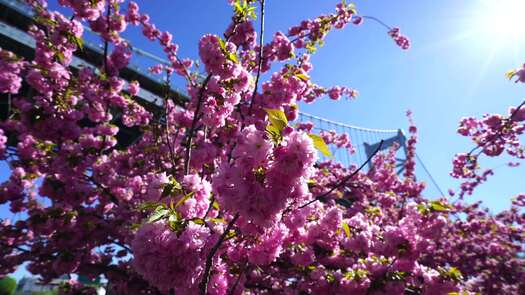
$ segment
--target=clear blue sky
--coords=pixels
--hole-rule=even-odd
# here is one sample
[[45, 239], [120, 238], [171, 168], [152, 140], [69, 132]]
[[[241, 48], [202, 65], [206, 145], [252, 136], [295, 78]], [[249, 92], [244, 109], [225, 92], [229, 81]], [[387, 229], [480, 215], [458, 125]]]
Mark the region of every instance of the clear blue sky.
[[[455, 153], [469, 150], [473, 145], [455, 132], [459, 119], [468, 115], [480, 116], [488, 112], [506, 112], [508, 106], [520, 104], [525, 88], [504, 79], [505, 72], [520, 65], [525, 59], [525, 33], [514, 41], [512, 35], [489, 27], [488, 22], [502, 24], [493, 10], [492, 17], [484, 0], [459, 1], [455, 0], [429, 1], [403, 0], [393, 1], [355, 1], [360, 14], [374, 16], [393, 26], [397, 26], [412, 39], [412, 48], [408, 51], [399, 50], [387, 35], [384, 28], [373, 22], [366, 22], [360, 27], [350, 26], [343, 30], [330, 33], [324, 46], [313, 56], [314, 70], [311, 76], [316, 83], [327, 86], [344, 85], [356, 88], [361, 94], [357, 100], [336, 102], [326, 99], [311, 105], [301, 105], [301, 111], [349, 124], [379, 129], [406, 128], [405, 110], [412, 109], [420, 133], [418, 153], [442, 188], [456, 188], [457, 184], [448, 174], [451, 168], [451, 158]], [[155, 0], [141, 1], [141, 8], [149, 13], [159, 28], [171, 31], [183, 57], [197, 58], [198, 39], [205, 33], [221, 34], [229, 23], [230, 9], [225, 0], [191, 1]], [[320, 13], [333, 11], [337, 0], [267, 0], [266, 41], [278, 30], [285, 31], [303, 19], [314, 17]], [[496, 175], [478, 189], [472, 200], [482, 199], [494, 212], [509, 207], [511, 197], [523, 191], [523, 177], [525, 168], [496, 168]], [[135, 46], [163, 55], [160, 48], [142, 38]], [[504, 163], [503, 159], [482, 161], [485, 167], [495, 167]], [[0, 170], [0, 179], [9, 177], [3, 164]], [[12, 216], [4, 208], [0, 208], [0, 217]], [[132, 40], [136, 40], [137, 34], [127, 35]], [[503, 13], [513, 13], [512, 9]]]

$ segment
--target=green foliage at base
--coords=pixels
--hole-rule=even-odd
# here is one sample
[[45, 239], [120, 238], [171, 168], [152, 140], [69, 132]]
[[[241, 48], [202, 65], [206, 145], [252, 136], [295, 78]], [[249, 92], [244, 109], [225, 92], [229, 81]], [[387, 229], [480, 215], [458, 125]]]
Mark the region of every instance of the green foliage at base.
[[17, 284], [16, 280], [10, 277], [6, 277], [0, 280], [0, 295], [13, 295], [16, 289]]

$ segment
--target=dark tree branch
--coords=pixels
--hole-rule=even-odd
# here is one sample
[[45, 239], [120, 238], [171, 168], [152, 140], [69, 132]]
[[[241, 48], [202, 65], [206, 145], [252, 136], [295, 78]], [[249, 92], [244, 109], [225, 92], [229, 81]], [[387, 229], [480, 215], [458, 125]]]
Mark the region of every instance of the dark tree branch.
[[207, 295], [208, 287], [208, 283], [210, 278], [211, 270], [213, 262], [213, 259], [216, 253], [219, 249], [231, 229], [236, 221], [239, 217], [239, 213], [236, 213], [232, 220], [229, 223], [217, 242], [216, 243], [207, 256], [205, 267], [205, 271], [204, 271], [202, 279], [199, 285], [200, 293], [202, 295]]
[[132, 249], [128, 246], [118, 241], [115, 241], [114, 239], [113, 243], [123, 248], [129, 252], [129, 253], [133, 253]]
[[2, 247], [5, 247], [13, 249], [20, 251], [24, 253], [31, 253], [31, 251], [20, 247], [21, 246], [13, 245], [9, 245], [2, 242]]
[[165, 129], [166, 142], [169, 151], [172, 164], [172, 173], [174, 176], [175, 172], [175, 152], [173, 147], [171, 144], [169, 133], [170, 133], [170, 126], [168, 117], [170, 112], [169, 104], [168, 101], [170, 98], [170, 80], [171, 76], [169, 72], [170, 71], [166, 71], [166, 81], [165, 86], [166, 90], [164, 99], [166, 124]]
[[364, 163], [356, 170], [352, 173], [346, 177], [344, 178], [331, 189], [328, 191], [320, 195], [315, 197], [315, 198], [307, 203], [302, 205], [297, 208], [301, 209], [317, 201], [321, 200], [343, 185], [348, 181], [358, 174], [358, 172], [362, 170], [371, 160], [381, 149], [382, 146], [384, 142], [382, 139], [381, 141], [376, 149]]

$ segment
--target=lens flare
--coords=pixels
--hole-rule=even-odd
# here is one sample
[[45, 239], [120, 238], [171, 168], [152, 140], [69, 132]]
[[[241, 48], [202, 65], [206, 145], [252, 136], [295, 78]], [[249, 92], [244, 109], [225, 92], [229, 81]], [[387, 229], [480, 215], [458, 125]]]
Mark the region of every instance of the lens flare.
[[478, 20], [482, 23], [482, 28], [496, 39], [503, 39], [516, 38], [525, 36], [525, 0], [483, 0], [482, 3], [484, 11], [482, 19]]

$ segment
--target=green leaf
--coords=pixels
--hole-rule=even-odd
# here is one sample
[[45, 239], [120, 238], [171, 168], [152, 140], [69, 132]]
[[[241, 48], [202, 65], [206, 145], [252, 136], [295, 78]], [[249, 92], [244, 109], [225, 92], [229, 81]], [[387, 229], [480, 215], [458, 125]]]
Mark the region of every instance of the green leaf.
[[347, 223], [343, 223], [342, 226], [342, 227], [344, 231], [346, 236], [349, 238], [351, 237], [351, 234], [349, 225]]
[[276, 109], [265, 109], [269, 119], [270, 123], [267, 127], [266, 130], [270, 135], [271, 138], [274, 143], [279, 144], [282, 139], [282, 132], [284, 128], [288, 125], [288, 121], [283, 111]]
[[172, 231], [178, 232], [183, 229], [186, 225], [187, 224], [185, 220], [181, 220], [181, 218], [180, 214], [170, 214], [168, 218], [168, 224]]
[[236, 14], [237, 13], [241, 13], [243, 10], [243, 9], [240, 3], [240, 0], [236, 0], [238, 1], [235, 1], [234, 6]]
[[130, 227], [132, 231], [137, 230], [143, 225], [141, 223], [133, 223], [133, 225], [132, 223]]
[[312, 138], [314, 146], [324, 155], [328, 157], [332, 157], [332, 155], [327, 145], [321, 136], [314, 134], [308, 134], [310, 138]]
[[266, 132], [270, 133], [271, 135], [280, 136], [281, 136], [281, 130], [277, 127], [275, 125], [269, 124], [271, 125], [266, 126]]
[[236, 236], [237, 235], [235, 231], [234, 230], [230, 230], [226, 236], [226, 239], [230, 239]]
[[309, 271], [313, 271], [314, 270], [318, 268], [314, 265], [310, 265], [305, 268]]
[[204, 225], [205, 223], [205, 221], [203, 219], [199, 218], [194, 218], [196, 219], [192, 219], [192, 222], [199, 225]]
[[511, 79], [516, 75], [516, 71], [515, 70], [511, 70], [507, 72], [506, 72], [505, 76], [510, 80]]
[[222, 218], [211, 218], [210, 221], [214, 223], [226, 223], [226, 221]]
[[267, 133], [269, 134], [272, 140], [275, 144], [279, 144], [282, 139], [281, 132], [276, 126], [272, 125], [268, 125], [266, 128]]
[[171, 195], [171, 194], [173, 190], [173, 185], [169, 183], [165, 185], [161, 194], [161, 198], [167, 197], [167, 196]]
[[181, 190], [182, 190], [182, 187], [180, 183], [174, 178], [170, 177], [170, 181], [166, 184], [165, 185], [162, 193], [161, 196], [163, 198], [176, 193]]
[[148, 223], [153, 223], [165, 217], [169, 214], [170, 211], [163, 206], [161, 205], [160, 207], [159, 205], [148, 219]]
[[297, 78], [302, 80], [306, 82], [310, 80], [310, 77], [308, 75], [301, 73], [297, 73], [299, 74], [295, 74], [295, 78], [296, 76]]
[[417, 205], [417, 210], [418, 208], [419, 213], [424, 215], [424, 214], [428, 213], [428, 209], [424, 203], [422, 203]]
[[309, 188], [313, 188], [317, 183], [315, 179], [311, 179], [307, 180], [308, 189]]
[[215, 210], [220, 210], [219, 203], [217, 201], [213, 201], [212, 206]]
[[453, 279], [457, 281], [461, 280], [462, 278], [462, 273], [455, 267], [451, 267], [448, 272], [448, 276]]
[[408, 275], [408, 273], [407, 272], [399, 271], [393, 271], [395, 272], [388, 273], [387, 276], [389, 280], [396, 281], [401, 281], [405, 279]]
[[353, 14], [357, 14], [357, 9], [355, 4], [354, 3], [350, 3], [347, 8], [349, 12], [350, 11]]
[[75, 37], [73, 38], [74, 42], [80, 50], [83, 50], [84, 46], [83, 39], [81, 38]]
[[286, 116], [284, 112], [282, 110], [276, 109], [269, 109], [265, 108], [265, 110], [268, 116], [269, 121], [281, 131], [288, 125], [288, 121]]
[[145, 202], [143, 203], [138, 206], [139, 210], [144, 211], [142, 210], [147, 210], [154, 209], [160, 206], [165, 206], [162, 204], [160, 204], [156, 202]]
[[226, 46], [225, 42], [222, 38], [218, 38], [219, 40], [219, 44], [222, 51], [226, 51]]
[[451, 206], [447, 204], [445, 204], [440, 201], [430, 201], [429, 204], [429, 208], [433, 211], [442, 212], [446, 212], [450, 210], [451, 208]]
[[458, 269], [455, 267], [450, 267], [449, 269], [443, 268], [439, 268], [438, 270], [441, 276], [447, 279], [453, 280], [455, 281], [459, 281], [463, 279], [463, 276], [459, 269]]
[[65, 56], [62, 52], [58, 51], [56, 51], [55, 54], [58, 60], [58, 61], [63, 62], [65, 61]]
[[234, 53], [229, 53], [228, 55], [228, 59], [234, 62], [235, 63], [239, 63], [239, 61], [236, 54]]
[[330, 283], [334, 283], [336, 280], [335, 276], [331, 273], [327, 273], [325, 276], [327, 282]]

